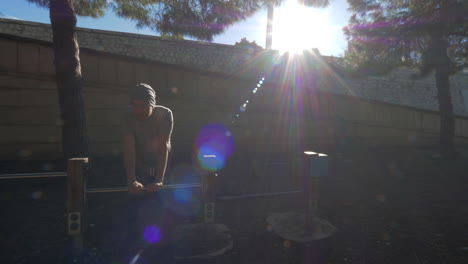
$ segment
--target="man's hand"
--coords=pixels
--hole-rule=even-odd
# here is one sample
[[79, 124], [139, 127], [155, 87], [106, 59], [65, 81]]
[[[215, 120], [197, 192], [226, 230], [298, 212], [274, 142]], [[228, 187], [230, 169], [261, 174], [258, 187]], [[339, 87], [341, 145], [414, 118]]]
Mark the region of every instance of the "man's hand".
[[151, 183], [150, 183], [146, 185], [146, 188], [148, 192], [155, 192], [159, 190], [159, 189], [163, 184], [162, 182], [156, 181]]
[[138, 194], [143, 192], [144, 188], [144, 186], [139, 182], [135, 180], [130, 185], [129, 183], [128, 189], [130, 193], [134, 194]]

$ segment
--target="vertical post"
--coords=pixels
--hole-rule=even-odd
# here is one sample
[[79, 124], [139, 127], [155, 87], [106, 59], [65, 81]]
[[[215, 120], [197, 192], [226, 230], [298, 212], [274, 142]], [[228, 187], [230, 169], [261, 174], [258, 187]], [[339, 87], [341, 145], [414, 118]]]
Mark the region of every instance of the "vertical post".
[[215, 171], [211, 171], [203, 175], [202, 182], [202, 198], [204, 205], [204, 223], [212, 223], [214, 222], [215, 212], [216, 190], [216, 179], [217, 175]]
[[305, 151], [304, 183], [306, 200], [305, 203], [305, 226], [306, 230], [314, 231], [314, 227], [312, 225], [312, 218], [316, 213], [318, 209], [319, 191], [319, 178], [328, 175], [328, 155], [321, 153], [317, 153], [309, 151]]
[[67, 235], [79, 235], [84, 231], [85, 227], [85, 187], [86, 173], [88, 161], [88, 158], [73, 158], [68, 160], [67, 167]]
[[313, 169], [311, 165], [312, 165], [312, 159], [318, 155], [318, 153], [310, 151], [304, 151], [303, 174], [303, 181], [304, 203], [305, 230], [312, 230], [313, 226], [311, 224], [313, 215], [318, 207], [315, 201], [314, 203], [315, 197], [315, 193], [316, 185], [311, 176], [311, 173]]

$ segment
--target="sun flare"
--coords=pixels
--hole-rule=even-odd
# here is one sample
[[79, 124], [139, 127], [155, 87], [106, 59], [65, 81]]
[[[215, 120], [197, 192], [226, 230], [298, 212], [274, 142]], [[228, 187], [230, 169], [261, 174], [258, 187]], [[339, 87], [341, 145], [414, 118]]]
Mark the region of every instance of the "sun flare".
[[273, 49], [278, 50], [282, 53], [288, 52], [293, 53], [300, 53], [305, 50], [309, 50], [313, 48], [317, 48], [320, 50], [326, 49], [330, 45], [333, 40], [333, 36], [328, 12], [325, 9], [305, 7], [298, 4], [289, 4], [275, 9], [273, 21]]

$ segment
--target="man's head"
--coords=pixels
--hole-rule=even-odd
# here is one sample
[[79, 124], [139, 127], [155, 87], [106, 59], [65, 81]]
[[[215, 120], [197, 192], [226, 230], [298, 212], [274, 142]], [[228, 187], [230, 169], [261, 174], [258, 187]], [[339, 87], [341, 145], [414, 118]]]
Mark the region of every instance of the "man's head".
[[134, 115], [137, 120], [144, 120], [151, 116], [153, 109], [156, 105], [156, 95], [154, 90], [147, 84], [141, 83], [136, 85], [131, 93], [131, 104]]

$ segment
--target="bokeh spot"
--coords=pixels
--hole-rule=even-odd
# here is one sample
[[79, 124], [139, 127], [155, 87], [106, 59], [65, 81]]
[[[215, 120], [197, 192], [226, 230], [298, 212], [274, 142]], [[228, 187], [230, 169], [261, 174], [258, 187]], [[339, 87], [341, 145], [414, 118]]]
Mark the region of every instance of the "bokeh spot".
[[215, 171], [223, 168], [227, 160], [232, 153], [234, 148], [234, 143], [232, 133], [228, 129], [223, 126], [219, 124], [210, 124], [212, 125], [207, 125], [202, 128], [199, 133], [196, 140], [195, 145], [197, 160], [200, 166], [204, 169], [211, 171]]
[[159, 228], [155, 225], [149, 225], [151, 226], [147, 226], [144, 231], [144, 239], [148, 242], [153, 244], [156, 243], [161, 240], [161, 232]]

